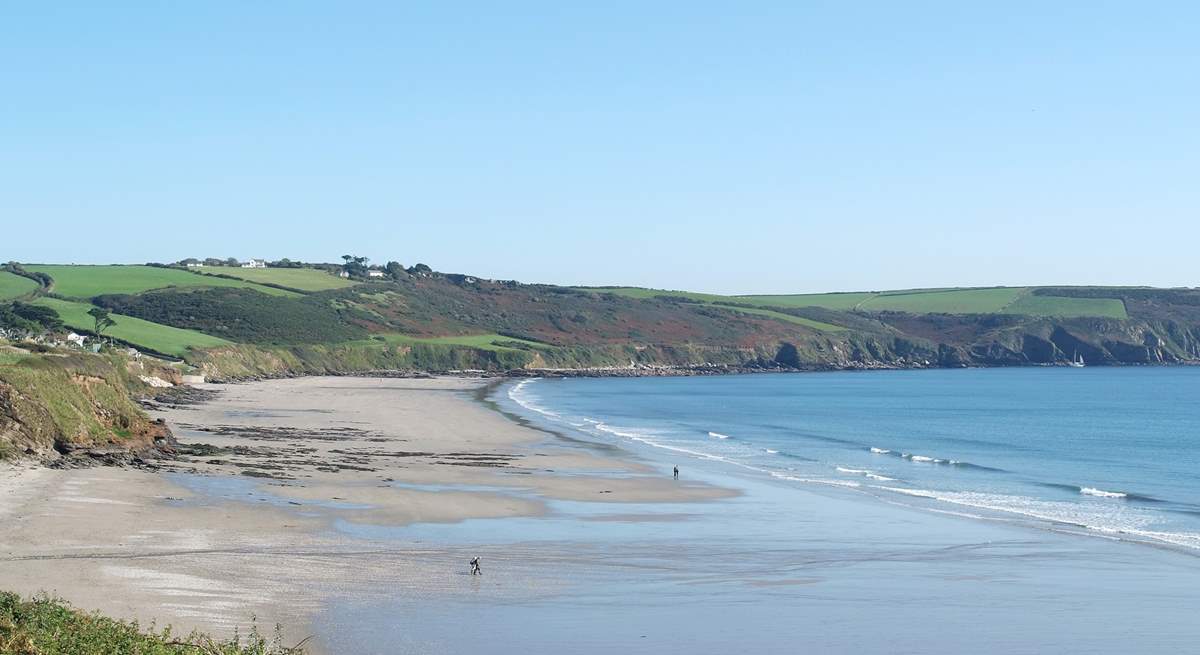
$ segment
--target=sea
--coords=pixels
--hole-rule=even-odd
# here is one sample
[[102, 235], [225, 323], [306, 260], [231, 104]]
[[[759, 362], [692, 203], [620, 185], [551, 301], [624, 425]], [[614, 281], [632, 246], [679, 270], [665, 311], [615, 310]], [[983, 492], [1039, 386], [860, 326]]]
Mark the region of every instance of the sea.
[[[556, 475], [580, 475], [597, 495], [547, 500], [544, 516], [385, 526], [338, 523], [339, 532], [386, 549], [417, 549], [447, 560], [438, 586], [383, 590], [381, 599], [348, 598], [332, 604], [315, 626], [325, 653], [411, 653], [632, 654], [812, 653], [893, 655], [1024, 654], [1173, 654], [1200, 650], [1200, 403], [1200, 368], [1111, 368], [1089, 367], [839, 372], [667, 378], [533, 379], [507, 381], [492, 388], [487, 402], [544, 433], [543, 449], [593, 452], [635, 463], [644, 475], [671, 478], [677, 466], [681, 484], [707, 483], [738, 492], [713, 502], [611, 503], [605, 472], [558, 470]], [[465, 562], [482, 556], [484, 576], [468, 576]], [[493, 493], [534, 494], [511, 484]]]
[[683, 469], [717, 466], [777, 485], [842, 487], [887, 502], [900, 502], [984, 520], [1008, 517], [1093, 534], [1200, 552], [1200, 368], [1129, 368], [1094, 367], [876, 371], [663, 378], [533, 379], [509, 386], [507, 398], [546, 424], [632, 448], [651, 449]]

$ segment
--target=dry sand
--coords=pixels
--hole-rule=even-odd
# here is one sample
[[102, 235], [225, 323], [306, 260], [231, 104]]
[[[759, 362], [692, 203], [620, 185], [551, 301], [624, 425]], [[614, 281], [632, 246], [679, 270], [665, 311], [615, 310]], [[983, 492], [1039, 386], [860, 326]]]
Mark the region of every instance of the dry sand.
[[[268, 630], [278, 622], [292, 642], [308, 635], [313, 617], [332, 596], [367, 598], [400, 585], [432, 591], [449, 590], [466, 554], [450, 548], [364, 541], [330, 529], [334, 521], [388, 527], [423, 522], [450, 522], [473, 518], [538, 516], [552, 499], [623, 503], [700, 501], [733, 496], [732, 490], [678, 481], [611, 448], [568, 441], [517, 423], [471, 399], [486, 382], [462, 379], [305, 378], [216, 387], [220, 395], [211, 402], [161, 411], [184, 444], [208, 444], [157, 472], [111, 468], [53, 470], [30, 466], [0, 467], [0, 588], [31, 594], [46, 590], [82, 607], [122, 617], [229, 635], [234, 628], [246, 629], [252, 615]], [[179, 476], [204, 475], [220, 493], [188, 491]]]

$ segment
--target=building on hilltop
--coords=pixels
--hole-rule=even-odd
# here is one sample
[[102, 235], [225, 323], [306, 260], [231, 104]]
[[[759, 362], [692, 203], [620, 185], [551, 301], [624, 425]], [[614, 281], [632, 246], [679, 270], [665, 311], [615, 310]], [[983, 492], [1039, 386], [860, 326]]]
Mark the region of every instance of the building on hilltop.
[[380, 270], [373, 269], [368, 271], [368, 277], [375, 278], [381, 278], [385, 276], [385, 272]]
[[203, 267], [203, 263], [199, 262], [189, 262], [184, 265], [188, 268], [201, 268]]
[[252, 259], [247, 262], [242, 264], [241, 263], [241, 268], [254, 269], [263, 268], [267, 267], [265, 260], [257, 259]]

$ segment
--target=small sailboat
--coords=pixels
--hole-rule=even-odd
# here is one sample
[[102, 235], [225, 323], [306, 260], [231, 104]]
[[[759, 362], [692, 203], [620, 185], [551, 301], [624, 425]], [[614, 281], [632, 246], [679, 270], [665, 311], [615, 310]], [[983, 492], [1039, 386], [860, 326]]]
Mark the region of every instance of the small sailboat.
[[1085, 363], [1083, 358], [1079, 354], [1076, 349], [1074, 357], [1068, 364], [1070, 367], [1079, 368], [1085, 367]]

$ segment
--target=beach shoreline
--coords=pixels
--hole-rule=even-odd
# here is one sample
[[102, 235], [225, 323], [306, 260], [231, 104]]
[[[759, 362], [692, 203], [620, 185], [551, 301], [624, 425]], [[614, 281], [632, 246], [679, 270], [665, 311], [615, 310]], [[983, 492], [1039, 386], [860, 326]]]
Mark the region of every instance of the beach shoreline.
[[478, 403], [495, 379], [314, 377], [214, 386], [216, 399], [151, 412], [166, 420], [182, 443], [178, 459], [155, 462], [158, 472], [108, 467], [62, 470], [10, 464], [0, 477], [0, 573], [4, 588], [27, 594], [49, 592], [86, 609], [187, 631], [197, 628], [221, 636], [247, 629], [252, 614], [263, 629], [279, 623], [292, 643], [310, 635], [312, 622], [332, 593], [366, 598], [383, 586], [429, 586], [431, 575], [453, 565], [440, 554], [348, 534], [356, 527], [397, 529], [416, 524], [544, 516], [551, 501], [609, 504], [686, 503], [732, 497], [736, 491], [702, 483], [673, 481], [669, 474], [615, 449], [564, 441]]

